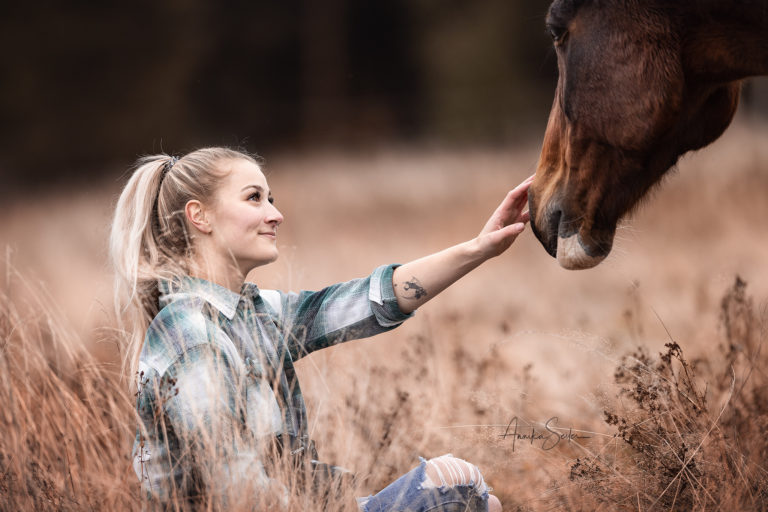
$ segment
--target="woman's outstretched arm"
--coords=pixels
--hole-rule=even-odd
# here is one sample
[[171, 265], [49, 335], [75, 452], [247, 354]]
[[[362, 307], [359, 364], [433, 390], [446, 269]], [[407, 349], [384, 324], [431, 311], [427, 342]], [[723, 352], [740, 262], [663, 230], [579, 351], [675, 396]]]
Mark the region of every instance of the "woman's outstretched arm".
[[476, 238], [441, 251], [397, 267], [393, 274], [393, 284], [398, 305], [403, 313], [407, 314], [412, 312], [489, 258], [498, 256], [511, 246], [515, 239], [524, 229], [525, 225], [529, 220], [529, 213], [523, 211], [527, 202], [528, 189], [533, 180], [533, 175], [508, 193]]

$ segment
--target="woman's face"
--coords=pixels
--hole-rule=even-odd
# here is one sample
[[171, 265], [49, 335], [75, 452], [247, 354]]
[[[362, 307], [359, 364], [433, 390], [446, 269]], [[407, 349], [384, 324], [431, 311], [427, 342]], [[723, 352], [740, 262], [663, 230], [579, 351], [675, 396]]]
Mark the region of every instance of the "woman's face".
[[245, 274], [254, 267], [274, 261], [279, 254], [276, 245], [277, 227], [283, 220], [283, 216], [272, 203], [272, 196], [265, 177], [257, 164], [245, 159], [238, 159], [224, 162], [222, 170], [230, 170], [214, 194], [213, 204], [208, 213], [214, 245], [228, 259], [234, 259], [241, 271]]

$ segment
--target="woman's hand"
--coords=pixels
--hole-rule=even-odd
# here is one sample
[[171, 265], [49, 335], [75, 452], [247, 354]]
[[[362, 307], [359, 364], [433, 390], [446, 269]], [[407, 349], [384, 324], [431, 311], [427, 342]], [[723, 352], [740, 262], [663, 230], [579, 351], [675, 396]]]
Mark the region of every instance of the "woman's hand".
[[502, 202], [492, 215], [474, 242], [477, 244], [478, 251], [486, 258], [494, 257], [499, 255], [509, 248], [516, 238], [524, 229], [526, 223], [530, 220], [529, 211], [524, 211], [528, 198], [528, 190], [535, 176], [532, 175], [508, 193]]
[[500, 254], [510, 247], [514, 240], [523, 230], [529, 219], [529, 213], [523, 211], [527, 201], [527, 191], [533, 179], [532, 175], [509, 193], [492, 215], [479, 235], [472, 240], [405, 264], [396, 268], [393, 273], [393, 286], [398, 305], [403, 313], [409, 313], [413, 311], [489, 258]]

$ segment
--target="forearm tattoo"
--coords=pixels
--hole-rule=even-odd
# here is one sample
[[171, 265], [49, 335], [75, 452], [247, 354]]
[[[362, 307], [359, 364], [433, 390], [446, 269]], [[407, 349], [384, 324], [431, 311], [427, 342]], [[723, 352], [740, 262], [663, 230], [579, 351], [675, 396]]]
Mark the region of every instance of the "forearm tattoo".
[[410, 280], [403, 282], [404, 298], [418, 300], [427, 295], [427, 291], [422, 287], [420, 281], [414, 276]]

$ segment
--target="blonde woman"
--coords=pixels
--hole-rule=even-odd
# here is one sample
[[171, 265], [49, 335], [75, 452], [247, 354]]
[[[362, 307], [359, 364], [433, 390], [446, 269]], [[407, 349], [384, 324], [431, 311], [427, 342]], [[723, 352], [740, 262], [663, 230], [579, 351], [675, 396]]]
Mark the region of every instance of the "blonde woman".
[[[523, 230], [529, 214], [523, 211], [532, 177], [510, 192], [475, 239], [406, 264], [379, 266], [367, 277], [329, 286], [318, 292], [287, 293], [261, 289], [244, 279], [250, 270], [278, 258], [276, 239], [283, 217], [273, 203], [272, 193], [256, 158], [228, 148], [203, 148], [178, 158], [162, 154], [141, 159], [117, 203], [111, 235], [111, 252], [117, 275], [116, 299], [132, 339], [127, 351], [132, 375], [138, 376], [137, 397], [138, 429], [133, 451], [134, 467], [150, 508], [214, 507], [262, 509], [272, 506], [289, 506], [296, 492], [307, 489], [326, 501], [349, 481], [346, 471], [320, 462], [308, 433], [306, 412], [293, 362], [314, 350], [393, 329], [413, 314], [416, 309], [484, 261], [505, 251]], [[362, 511], [502, 510], [498, 499], [490, 493], [477, 466], [447, 454], [421, 463], [377, 494], [356, 501]]]

